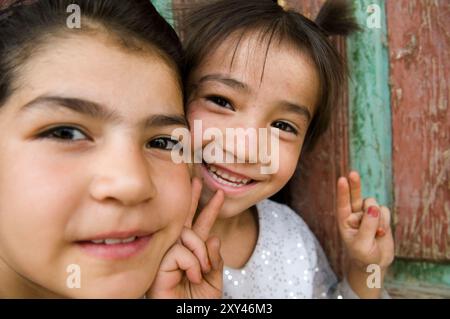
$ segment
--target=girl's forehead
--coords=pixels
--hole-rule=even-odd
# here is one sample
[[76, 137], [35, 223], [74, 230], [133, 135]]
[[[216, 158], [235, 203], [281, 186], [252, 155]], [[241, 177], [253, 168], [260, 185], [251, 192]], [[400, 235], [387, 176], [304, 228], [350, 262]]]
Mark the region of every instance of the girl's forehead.
[[161, 109], [182, 112], [182, 97], [176, 73], [164, 60], [154, 55], [139, 55], [102, 41], [95, 37], [82, 36], [71, 39], [64, 39], [55, 47], [44, 48], [28, 59], [16, 80], [18, 89], [16, 92], [20, 100], [25, 100], [42, 95], [68, 96], [96, 102], [126, 114], [139, 116], [150, 111], [157, 111]]
[[228, 37], [215, 49], [208, 53], [200, 63], [198, 68], [194, 72], [194, 78], [198, 79], [208, 74], [225, 74], [241, 80], [255, 87], [260, 87], [265, 82], [273, 84], [274, 81], [285, 84], [289, 86], [293, 84], [308, 81], [315, 85], [318, 84], [318, 73], [314, 64], [308, 54], [291, 45], [286, 41], [281, 41], [275, 37], [270, 40], [257, 34], [250, 34], [242, 37], [234, 36]]

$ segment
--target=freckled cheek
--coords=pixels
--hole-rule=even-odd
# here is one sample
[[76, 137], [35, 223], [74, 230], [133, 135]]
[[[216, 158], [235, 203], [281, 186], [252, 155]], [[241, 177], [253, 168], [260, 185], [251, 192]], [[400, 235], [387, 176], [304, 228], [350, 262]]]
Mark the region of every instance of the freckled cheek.
[[[230, 119], [222, 115], [211, 112], [207, 110], [205, 106], [200, 106], [198, 102], [196, 103], [192, 103], [188, 110], [187, 114], [187, 118], [191, 127], [192, 137], [194, 137], [194, 134], [200, 134], [200, 136], [204, 136], [205, 130], [213, 128], [217, 128], [224, 132], [226, 127], [233, 127], [230, 121]], [[197, 131], [200, 127], [198, 123], [201, 123], [201, 131]], [[197, 120], [197, 126], [195, 124]]]
[[278, 170], [272, 177], [272, 182], [273, 180], [274, 185], [280, 189], [286, 185], [291, 178], [295, 172], [297, 165], [299, 157], [299, 150], [292, 148], [287, 149], [282, 147], [280, 147], [279, 165]]

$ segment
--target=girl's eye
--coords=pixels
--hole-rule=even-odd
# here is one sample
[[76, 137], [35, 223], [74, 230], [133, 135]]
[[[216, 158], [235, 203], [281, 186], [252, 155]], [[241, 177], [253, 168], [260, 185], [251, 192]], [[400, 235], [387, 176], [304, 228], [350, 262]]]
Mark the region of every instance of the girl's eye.
[[45, 132], [40, 134], [39, 137], [44, 138], [48, 138], [60, 140], [65, 141], [76, 141], [83, 140], [87, 139], [87, 136], [80, 130], [76, 128], [67, 126], [61, 126], [63, 127], [59, 127], [53, 128]]
[[295, 134], [296, 135], [298, 134], [297, 130], [291, 125], [285, 122], [281, 121], [277, 121], [273, 123], [272, 122], [272, 126], [281, 130], [284, 131]]
[[217, 105], [221, 107], [231, 109], [229, 110], [234, 110], [233, 106], [231, 104], [227, 99], [217, 96], [210, 96], [206, 98], [208, 99], [207, 100], [212, 102]]
[[179, 144], [179, 141], [174, 139], [170, 137], [158, 137], [148, 142], [147, 145], [148, 148], [154, 148], [164, 150], [172, 150], [176, 147], [175, 146]]

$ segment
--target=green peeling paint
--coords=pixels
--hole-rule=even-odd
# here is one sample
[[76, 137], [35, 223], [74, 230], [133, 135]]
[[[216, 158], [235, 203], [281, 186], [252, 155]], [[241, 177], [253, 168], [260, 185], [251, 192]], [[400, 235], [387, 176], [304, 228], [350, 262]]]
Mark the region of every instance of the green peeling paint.
[[[349, 111], [350, 159], [352, 168], [358, 170], [362, 177], [364, 197], [375, 197], [379, 203], [393, 208], [392, 138], [389, 75], [389, 61], [385, 7], [385, 2], [381, 0], [354, 0], [355, 15], [363, 30], [347, 40], [347, 55], [351, 77], [349, 84]], [[387, 283], [400, 284], [411, 290], [427, 285], [434, 287], [440, 287], [447, 291], [450, 287], [450, 265], [401, 259], [396, 259], [391, 267], [387, 279]], [[368, 13], [368, 7], [373, 4], [378, 5], [381, 10], [381, 28], [368, 28], [366, 19], [373, 13]]]
[[390, 281], [406, 283], [417, 284], [421, 282], [427, 282], [425, 283], [441, 286], [446, 286], [450, 289], [450, 264], [444, 264], [425, 262], [419, 262], [401, 259], [397, 259], [391, 267], [389, 271], [389, 277]]
[[152, 3], [161, 15], [173, 26], [174, 24], [173, 12], [172, 5], [172, 0], [151, 0]]
[[[352, 36], [347, 41], [347, 53], [351, 79], [349, 83], [350, 162], [352, 169], [358, 170], [362, 176], [363, 192], [365, 197], [375, 197], [379, 203], [391, 207], [393, 203], [392, 166], [392, 141], [390, 95], [389, 86], [389, 58], [387, 46], [386, 23], [384, 1], [376, 0], [354, 0], [355, 15], [363, 30]], [[381, 8], [381, 28], [368, 28], [367, 19], [371, 13], [367, 13], [368, 6], [376, 4]]]

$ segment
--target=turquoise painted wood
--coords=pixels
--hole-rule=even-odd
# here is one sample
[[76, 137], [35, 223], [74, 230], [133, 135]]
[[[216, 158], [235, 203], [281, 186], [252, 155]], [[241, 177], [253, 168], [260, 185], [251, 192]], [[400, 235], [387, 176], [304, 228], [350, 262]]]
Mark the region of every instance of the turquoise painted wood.
[[[349, 112], [350, 164], [352, 168], [358, 170], [362, 177], [364, 197], [375, 197], [380, 204], [392, 207], [393, 201], [392, 166], [392, 150], [391, 115], [389, 80], [389, 61], [386, 32], [386, 19], [384, 1], [376, 0], [354, 0], [354, 6], [357, 19], [363, 30], [347, 39], [347, 54], [351, 78], [349, 85]], [[380, 20], [381, 28], [368, 28], [367, 19], [373, 14], [367, 12], [370, 5], [376, 4], [381, 10]]]
[[174, 26], [174, 22], [172, 4], [172, 0], [151, 0], [152, 3], [161, 15], [173, 26]]

